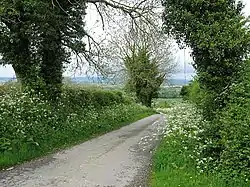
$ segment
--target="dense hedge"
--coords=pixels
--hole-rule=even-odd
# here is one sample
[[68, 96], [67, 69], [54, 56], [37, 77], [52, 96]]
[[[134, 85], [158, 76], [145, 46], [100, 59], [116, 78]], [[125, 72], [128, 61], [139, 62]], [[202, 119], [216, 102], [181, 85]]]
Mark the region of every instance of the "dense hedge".
[[[201, 132], [197, 134], [199, 141], [198, 140], [200, 154], [199, 155], [200, 159], [210, 160], [210, 162], [205, 162], [202, 166], [204, 170], [213, 171], [215, 170], [222, 175], [222, 177], [229, 181], [233, 179], [244, 181], [248, 181], [250, 174], [250, 61], [244, 67], [237, 80], [231, 85], [218, 97], [214, 99], [227, 98], [223, 109], [217, 111], [215, 116], [209, 120], [206, 120], [200, 123]], [[203, 105], [202, 109], [202, 113], [207, 112], [206, 108], [210, 107], [211, 110], [212, 104], [205, 106], [206, 101], [211, 95], [200, 88], [199, 83], [200, 82], [194, 81], [184, 89], [183, 94], [187, 91], [183, 98], [185, 98], [198, 106]]]
[[63, 101], [70, 105], [72, 105], [73, 108], [76, 104], [80, 106], [88, 106], [90, 105], [94, 107], [100, 107], [107, 106], [115, 104], [123, 103], [124, 104], [128, 104], [132, 102], [131, 98], [130, 98], [119, 91], [104, 90], [96, 87], [97, 88], [92, 88], [74, 85], [65, 85], [63, 88]]
[[[205, 146], [203, 150], [203, 154], [208, 157], [212, 155], [213, 163], [210, 167], [214, 169], [214, 165], [216, 165], [216, 169], [220, 171], [227, 180], [231, 180], [233, 178], [240, 178], [247, 181], [250, 180], [249, 175], [250, 177], [250, 64], [246, 64], [245, 68], [241, 73], [236, 82], [229, 87], [223, 94], [228, 98], [227, 106], [222, 110], [217, 113], [216, 118], [208, 124], [204, 125], [203, 140], [211, 143], [207, 146]], [[211, 133], [213, 129], [213, 133]]]

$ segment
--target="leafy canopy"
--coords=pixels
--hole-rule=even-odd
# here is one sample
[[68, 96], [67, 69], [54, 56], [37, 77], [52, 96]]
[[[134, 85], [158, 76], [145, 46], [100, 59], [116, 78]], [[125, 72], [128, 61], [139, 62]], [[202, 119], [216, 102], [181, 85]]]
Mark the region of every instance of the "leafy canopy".
[[238, 76], [241, 69], [249, 52], [250, 42], [250, 37], [248, 25], [248, 20], [242, 14], [243, 5], [241, 1], [229, 0], [164, 0], [163, 4], [165, 8], [163, 17], [164, 23], [164, 30], [169, 34], [173, 35], [180, 45], [182, 47], [187, 46], [192, 49], [192, 56], [194, 60], [194, 66], [198, 74], [198, 80], [202, 89], [206, 90], [207, 95], [205, 105], [205, 110], [212, 112], [225, 106], [225, 101], [227, 98], [221, 97], [221, 93], [223, 93]]
[[146, 106], [151, 107], [152, 99], [157, 96], [160, 86], [163, 82], [165, 77], [165, 73], [161, 73], [159, 69], [159, 65], [155, 59], [150, 59], [150, 54], [147, 48], [148, 47], [141, 47], [137, 48], [133, 47], [131, 51], [133, 51], [131, 55], [126, 57], [125, 60], [125, 66], [127, 70], [128, 76], [129, 77], [126, 87], [131, 91], [136, 93], [137, 98], [142, 104]]
[[[21, 83], [26, 86], [30, 86], [34, 89], [45, 92], [51, 99], [55, 99], [61, 91], [63, 67], [64, 64], [70, 61], [70, 57], [72, 53], [77, 54], [84, 51], [85, 45], [82, 38], [86, 35], [84, 28], [84, 18], [86, 6], [84, 2], [79, 3], [75, 1], [61, 0], [62, 1], [40, 0], [17, 0], [13, 1], [7, 0], [0, 1], [0, 54], [3, 58], [0, 64], [8, 64], [12, 65], [17, 76]], [[39, 85], [40, 89], [36, 88], [35, 85]], [[43, 84], [45, 87], [41, 88]]]
[[246, 25], [247, 21], [243, 16], [241, 12], [244, 6], [240, 0], [238, 3], [234, 0], [164, 0], [163, 4], [165, 8], [163, 17], [164, 23], [164, 30], [175, 37], [179, 44], [184, 44], [191, 47], [194, 60], [194, 66], [200, 75], [200, 80], [203, 86], [209, 90], [219, 92], [230, 82], [232, 78], [238, 71], [242, 64], [243, 60], [246, 56], [249, 49], [250, 36]]

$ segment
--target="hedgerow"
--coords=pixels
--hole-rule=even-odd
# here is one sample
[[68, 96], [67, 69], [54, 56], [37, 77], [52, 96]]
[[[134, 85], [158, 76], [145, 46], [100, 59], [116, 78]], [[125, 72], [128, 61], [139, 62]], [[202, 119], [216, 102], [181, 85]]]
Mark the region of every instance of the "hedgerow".
[[210, 122], [203, 126], [204, 132], [200, 135], [201, 139], [200, 144], [204, 146], [201, 150], [201, 155], [204, 157], [212, 157], [212, 162], [206, 165], [211, 170], [215, 170], [219, 171], [226, 180], [232, 180], [232, 178], [240, 178], [243, 180], [249, 180], [250, 172], [250, 103], [250, 65], [246, 64], [239, 77], [223, 94], [229, 98], [225, 108], [222, 110], [217, 112], [217, 114], [213, 121]]

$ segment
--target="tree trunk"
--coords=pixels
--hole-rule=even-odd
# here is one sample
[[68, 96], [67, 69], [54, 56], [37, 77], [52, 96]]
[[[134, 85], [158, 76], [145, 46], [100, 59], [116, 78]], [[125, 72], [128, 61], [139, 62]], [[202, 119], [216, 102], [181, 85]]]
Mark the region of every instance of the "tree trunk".
[[20, 83], [24, 86], [28, 85], [32, 86], [37, 79], [36, 72], [36, 66], [35, 62], [31, 60], [30, 43], [29, 34], [28, 36], [26, 32], [27, 26], [31, 23], [27, 23], [28, 18], [25, 11], [22, 3], [19, 3], [15, 4], [17, 11], [19, 11], [19, 15], [16, 19], [16, 23], [14, 24], [6, 20], [5, 23], [8, 27], [10, 31], [11, 34], [9, 43], [6, 43], [5, 51], [3, 51], [3, 56], [7, 61], [10, 65], [11, 64], [15, 72], [17, 78]]
[[40, 68], [40, 75], [43, 80], [45, 84], [46, 94], [47, 98], [52, 101], [56, 101], [60, 96], [61, 92], [63, 67], [63, 62], [65, 53], [63, 48], [62, 47], [60, 33], [59, 31], [56, 31], [56, 34], [44, 34], [43, 36], [42, 49], [41, 48], [42, 54], [42, 62]]

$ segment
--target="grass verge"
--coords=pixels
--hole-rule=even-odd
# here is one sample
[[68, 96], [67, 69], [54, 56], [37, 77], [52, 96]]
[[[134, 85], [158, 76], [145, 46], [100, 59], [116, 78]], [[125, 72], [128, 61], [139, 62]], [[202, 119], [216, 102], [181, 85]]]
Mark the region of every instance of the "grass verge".
[[[62, 123], [59, 123], [60, 127], [55, 129], [51, 125], [51, 128], [45, 125], [47, 129], [36, 129], [43, 132], [42, 136], [37, 136], [33, 133], [33, 139], [29, 141], [21, 142], [15, 144], [15, 147], [13, 147], [9, 150], [0, 153], [0, 169], [3, 169], [36, 158], [55, 152], [60, 149], [74, 145], [90, 139], [94, 137], [119, 128], [126, 125], [130, 123], [151, 115], [156, 112], [150, 109], [134, 104], [127, 105], [120, 104], [118, 105], [109, 106], [97, 109], [93, 108], [89, 110], [84, 111], [79, 115], [72, 116]], [[47, 131], [47, 134], [43, 134]]]
[[166, 113], [167, 121], [165, 134], [163, 139], [153, 158], [153, 164], [151, 180], [151, 187], [246, 187], [250, 184], [243, 181], [233, 182], [235, 181], [226, 181], [221, 178], [219, 173], [209, 173], [202, 170], [197, 163], [205, 161], [203, 160], [197, 160], [195, 147], [197, 139], [196, 135], [198, 130], [199, 116], [195, 111], [197, 111], [188, 104], [183, 104], [179, 103], [174, 107], [166, 109], [161, 109], [161, 112]]
[[196, 167], [195, 161], [189, 157], [191, 150], [183, 151], [183, 137], [171, 137], [163, 140], [154, 157], [154, 163], [151, 184], [152, 187], [242, 187], [246, 184], [240, 184], [236, 183], [232, 184], [229, 184], [224, 181], [215, 174], [201, 173]]

